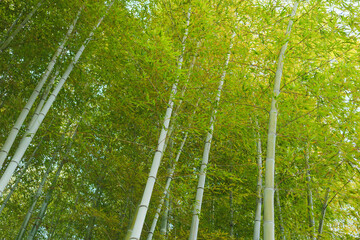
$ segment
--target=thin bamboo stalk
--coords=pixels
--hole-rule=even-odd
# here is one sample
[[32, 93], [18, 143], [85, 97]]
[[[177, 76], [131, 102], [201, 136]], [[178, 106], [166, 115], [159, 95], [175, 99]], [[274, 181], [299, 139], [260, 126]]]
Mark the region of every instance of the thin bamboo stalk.
[[152, 224], [148, 235], [147, 240], [151, 240], [153, 236], [156, 226], [157, 222], [161, 212], [162, 206], [164, 202], [165, 198], [168, 193], [170, 187], [174, 172], [175, 172], [176, 165], [180, 157], [187, 139], [188, 133], [185, 133], [185, 135], [181, 144], [178, 152], [173, 165], [169, 173], [162, 197], [160, 200], [160, 202], [156, 211]]
[[23, 29], [26, 24], [31, 18], [41, 5], [43, 1], [44, 0], [42, 0], [38, 2], [38, 3], [33, 9], [26, 17], [23, 21], [9, 37], [4, 41], [0, 47], [0, 53], [9, 45], [14, 38], [20, 31], [22, 29]]
[[222, 90], [227, 70], [228, 64], [230, 60], [231, 52], [233, 45], [233, 41], [235, 37], [236, 33], [234, 32], [231, 37], [231, 41], [227, 55], [226, 60], [224, 67], [225, 68], [222, 74], [220, 79], [216, 97], [215, 100], [215, 106], [210, 119], [210, 124], [206, 139], [205, 145], [203, 153], [202, 162], [200, 170], [198, 183], [195, 201], [193, 212], [192, 222], [190, 231], [189, 240], [196, 240], [197, 238], [199, 221], [199, 217], [201, 210], [202, 200], [204, 191], [206, 175], [206, 169], [209, 159], [210, 150], [212, 138], [213, 137], [214, 125], [216, 118], [217, 109], [219, 104]]
[[310, 236], [311, 239], [314, 240], [316, 239], [315, 233], [316, 231], [315, 226], [315, 222], [313, 208], [313, 200], [311, 188], [311, 180], [309, 162], [310, 154], [309, 143], [307, 143], [306, 148], [305, 158], [306, 162], [306, 172], [307, 190], [308, 212], [309, 216], [309, 220]]
[[177, 87], [180, 75], [180, 71], [182, 67], [185, 50], [185, 45], [188, 34], [188, 29], [190, 22], [191, 9], [190, 7], [187, 16], [187, 25], [184, 36], [182, 40], [182, 52], [179, 58], [178, 63], [178, 75], [175, 82], [172, 87], [169, 101], [160, 135], [158, 141], [157, 149], [155, 154], [153, 160], [148, 179], [145, 188], [142, 199], [135, 217], [135, 221], [131, 235], [130, 239], [140, 239], [141, 234], [147, 212], [153, 190], [155, 183], [158, 169], [159, 169], [161, 158], [163, 154], [164, 144], [167, 136], [169, 125], [170, 120], [172, 113], [174, 103], [174, 99], [177, 92]]
[[[180, 149], [176, 157], [172, 167], [169, 172], [169, 176], [168, 176], [164, 191], [161, 199], [155, 214], [150, 230], [148, 234], [147, 240], [151, 240], [153, 236], [156, 226], [162, 207], [163, 202], [166, 195], [170, 186], [172, 178], [174, 172], [176, 167], [176, 163], [177, 163], [180, 157], [182, 150], [187, 138], [188, 133], [186, 133], [184, 138], [181, 144]], [[186, 88], [184, 88], [181, 95], [181, 98], [177, 107], [177, 108], [174, 113], [174, 117], [171, 124], [169, 131], [169, 136], [166, 141], [164, 149], [166, 149], [167, 143], [174, 129], [177, 114], [182, 103]], [[194, 56], [189, 68], [188, 77], [187, 75], [186, 86], [189, 81], [191, 76], [192, 71], [196, 61], [197, 53]], [[199, 102], [199, 99], [194, 110], [193, 117], [195, 114], [195, 112]], [[199, 48], [200, 44], [200, 42], [198, 42], [197, 46], [197, 50]], [[190, 122], [189, 127], [190, 129], [191, 124]]]
[[[22, 16], [25, 10], [25, 9], [24, 7], [18, 16], [7, 31], [5, 39], [6, 42], [6, 40], [9, 36], [13, 29], [16, 25]], [[3, 43], [4, 42], [0, 43], [3, 44]]]
[[165, 237], [167, 233], [168, 222], [169, 208], [169, 193], [167, 193], [165, 199], [165, 210], [163, 214], [161, 225], [160, 231], [160, 235], [164, 236]]
[[324, 223], [326, 211], [328, 204], [330, 189], [331, 188], [327, 188], [326, 191], [324, 202], [322, 207], [321, 216], [319, 223], [318, 234], [317, 239], [321, 239], [322, 238], [321, 234], [322, 235]]
[[257, 183], [257, 200], [256, 198], [257, 205], [255, 215], [254, 232], [253, 236], [253, 240], [258, 240], [260, 239], [261, 225], [261, 219], [262, 199], [262, 150], [261, 139], [259, 130], [259, 126], [257, 121], [256, 119], [257, 135], [256, 145], [257, 157], [258, 176]]
[[165, 141], [162, 157], [165, 152], [169, 141], [169, 140], [172, 136], [172, 134], [175, 128], [177, 117], [178, 114], [180, 110], [186, 90], [188, 82], [189, 82], [192, 72], [194, 66], [196, 61], [197, 53], [199, 46], [200, 48], [200, 40], [197, 44], [197, 49], [192, 61], [190, 65], [187, 77], [185, 84], [185, 86], [182, 90], [181, 92], [181, 96], [176, 108], [174, 111], [172, 119], [170, 125], [166, 140]]
[[[64, 158], [62, 160], [59, 165], [53, 180], [52, 180], [50, 188], [47, 192], [44, 200], [41, 207], [37, 218], [36, 219], [30, 232], [27, 239], [30, 240], [34, 239], [35, 236], [42, 222], [46, 212], [47, 208], [50, 203], [52, 199], [52, 195], [56, 185], [61, 172], [63, 168], [64, 164], [68, 159], [68, 155], [71, 149], [77, 133], [77, 131], [79, 124], [78, 124], [75, 129], [70, 142], [69, 143], [66, 149]], [[81, 119], [79, 122], [80, 123]]]
[[18, 235], [16, 239], [16, 240], [20, 240], [23, 239], [27, 226], [32, 215], [34, 209], [36, 205], [37, 201], [42, 193], [42, 190], [46, 182], [47, 178], [52, 170], [53, 168], [53, 164], [60, 149], [64, 140], [65, 136], [65, 132], [64, 132], [58, 144], [58, 145], [52, 155], [51, 160], [47, 169], [38, 188], [33, 197], [31, 206], [30, 207], [26, 215], [22, 224]]
[[50, 80], [45, 90], [42, 95], [39, 103], [33, 115], [32, 119], [31, 119], [29, 124], [28, 125], [28, 130], [32, 127], [39, 115], [45, 103], [47, 98], [53, 85], [55, 80], [57, 77], [59, 73], [59, 71], [56, 71], [54, 75]]

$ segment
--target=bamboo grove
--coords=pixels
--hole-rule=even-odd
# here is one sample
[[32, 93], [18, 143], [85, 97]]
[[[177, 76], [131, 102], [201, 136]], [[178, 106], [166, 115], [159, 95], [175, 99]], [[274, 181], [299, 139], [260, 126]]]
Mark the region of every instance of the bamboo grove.
[[358, 239], [360, 235], [359, 149], [360, 91], [359, 42], [360, 4], [353, 0], [292, 0], [177, 1], [171, 0], [140, 1], [6, 0], [0, 2], [0, 205], [0, 239], [223, 239]]

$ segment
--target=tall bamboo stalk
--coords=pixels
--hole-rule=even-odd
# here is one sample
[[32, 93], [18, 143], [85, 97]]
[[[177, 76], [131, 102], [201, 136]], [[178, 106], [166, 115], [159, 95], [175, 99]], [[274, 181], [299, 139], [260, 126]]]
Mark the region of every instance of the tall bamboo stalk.
[[233, 194], [231, 190], [230, 191], [229, 195], [229, 199], [230, 215], [230, 238], [234, 238], [234, 216], [233, 199]]
[[[155, 214], [150, 230], [148, 235], [147, 240], [151, 240], [153, 236], [156, 226], [164, 201], [165, 197], [168, 192], [176, 166], [177, 163], [180, 157], [187, 139], [188, 133], [189, 132], [186, 132], [174, 162], [172, 167], [169, 172], [169, 173], [163, 194]], [[185, 92], [185, 87], [182, 92], [181, 98], [179, 102], [179, 104], [175, 112], [174, 113], [174, 118], [170, 127], [169, 133], [170, 137], [174, 128], [176, 117], [176, 115], [182, 102], [183, 97]], [[195, 64], [197, 54], [195, 54], [191, 63], [188, 74], [187, 78], [186, 83], [188, 83], [191, 75], [192, 70]], [[196, 105], [193, 115], [194, 116], [200, 99], [199, 99]], [[167, 142], [166, 141], [164, 150], [167, 146]], [[197, 47], [201, 46], [200, 45], [200, 42], [199, 41]], [[190, 129], [191, 124], [191, 120], [189, 126]]]
[[271, 109], [269, 115], [269, 124], [267, 142], [266, 166], [265, 175], [264, 203], [264, 240], [275, 240], [275, 233], [274, 210], [274, 192], [275, 158], [276, 134], [277, 120], [277, 116], [278, 112], [277, 107], [277, 98], [279, 95], [285, 54], [287, 47], [290, 35], [294, 17], [299, 3], [297, 0], [294, 4], [289, 22], [287, 28], [285, 38], [285, 42], [282, 47], [280, 51], [277, 63], [277, 68], [274, 83], [273, 95], [271, 105]]
[[33, 9], [26, 17], [16, 29], [2, 44], [0, 47], [0, 53], [9, 45], [14, 38], [26, 24], [31, 18], [41, 5], [44, 0], [40, 0], [36, 6]]
[[182, 66], [184, 56], [185, 52], [185, 45], [188, 34], [188, 29], [190, 22], [191, 8], [189, 8], [187, 16], [187, 20], [186, 24], [187, 26], [185, 30], [184, 36], [182, 40], [182, 52], [179, 58], [178, 63], [178, 74], [175, 82], [172, 87], [169, 101], [160, 135], [158, 141], [157, 149], [155, 154], [153, 160], [149, 175], [142, 198], [140, 205], [139, 205], [130, 239], [140, 239], [141, 234], [148, 208], [155, 183], [158, 169], [159, 169], [161, 159], [163, 152], [165, 140], [167, 136], [169, 125], [170, 120], [172, 113], [174, 103], [174, 99], [177, 92], [177, 87]]
[[160, 231], [160, 235], [164, 236], [165, 237], [167, 233], [168, 222], [169, 208], [169, 193], [167, 193], [165, 199], [165, 210], [163, 214], [162, 219]]
[[[41, 79], [35, 88], [32, 94], [28, 100], [26, 104], [16, 121], [2, 148], [0, 152], [0, 168], [2, 167], [5, 160], [13, 144], [15, 139], [29, 112], [40, 92], [42, 88], [52, 71], [56, 63], [59, 56], [63, 50], [65, 45], [75, 26], [82, 10], [82, 7], [77, 14], [73, 22], [70, 26], [63, 40], [53, 56], [41, 78]], [[0, 194], [1, 196], [1, 189]]]
[[174, 172], [175, 172], [176, 164], [178, 161], [180, 157], [187, 139], [188, 133], [185, 133], [185, 135], [182, 142], [174, 162], [172, 167], [169, 173], [162, 197], [160, 200], [160, 202], [156, 211], [152, 224], [148, 235], [147, 240], [152, 240], [153, 235], [155, 230], [158, 219], [159, 218], [163, 203], [170, 187]]
[[[169, 139], [170, 139], [175, 128], [177, 117], [177, 116], [179, 112], [185, 95], [186, 89], [192, 73], [193, 68], [195, 64], [197, 55], [197, 52], [200, 46], [201, 42], [200, 40], [197, 44], [196, 52], [190, 65], [187, 77], [184, 88], [182, 89], [180, 99], [175, 110], [174, 110], [172, 118], [168, 132], [167, 137], [165, 141], [162, 157], [164, 153], [165, 153]], [[198, 104], [197, 102], [197, 104], [196, 107]]]
[[38, 215], [28, 236], [27, 239], [34, 239], [35, 236], [42, 222], [45, 215], [45, 213], [50, 202], [51, 202], [52, 194], [58, 178], [59, 178], [60, 173], [64, 165], [64, 161], [61, 161], [59, 166], [55, 175], [55, 177], [51, 184], [51, 186], [47, 193], [40, 209], [40, 211]]
[[317, 239], [321, 239], [321, 234], [322, 236], [324, 222], [326, 211], [328, 204], [330, 188], [327, 188], [326, 191], [324, 202], [322, 207], [321, 216], [319, 223], [318, 234]]
[[309, 220], [310, 236], [311, 239], [314, 240], [316, 239], [315, 234], [316, 230], [315, 229], [315, 222], [313, 208], [313, 200], [311, 188], [311, 180], [309, 162], [310, 154], [309, 143], [307, 143], [305, 153], [306, 167], [306, 171], [307, 191], [307, 196], [308, 208]]
[[[92, 216], [90, 219], [87, 229], [87, 231], [86, 235], [84, 239], [87, 240], [91, 240], [92, 238], [93, 231], [96, 220], [96, 216]], [[98, 183], [95, 194], [97, 197], [96, 196], [96, 201], [94, 202], [92, 207], [96, 209], [99, 207], [100, 202], [102, 193], [100, 187]]]
[[[7, 31], [5, 39], [6, 42], [6, 40], [9, 36], [11, 32], [18, 22], [22, 16], [25, 10], [25, 9], [24, 7], [18, 16]], [[1, 45], [3, 42], [0, 43]]]
[[31, 120], [30, 121], [28, 125], [27, 130], [31, 128], [35, 122], [39, 115], [47, 99], [51, 89], [53, 85], [55, 80], [57, 77], [59, 73], [58, 69], [50, 80], [42, 95], [39, 103], [38, 104], [37, 108], [36, 108]]
[[36, 121], [30, 129], [26, 132], [19, 145], [19, 146], [14, 155], [6, 170], [0, 180], [0, 196], [3, 192], [20, 161], [31, 142], [41, 124], [50, 108], [55, 100], [58, 94], [81, 56], [87, 45], [91, 41], [95, 31], [101, 23], [109, 9], [110, 9], [114, 2], [114, 0], [108, 7], [105, 13], [98, 21], [91, 32], [88, 37], [80, 48], [64, 73], [62, 77], [42, 109]]
[[196, 240], [197, 238], [199, 221], [199, 217], [201, 210], [202, 200], [204, 191], [206, 175], [206, 169], [209, 159], [210, 150], [212, 138], [213, 137], [214, 125], [216, 117], [217, 109], [219, 104], [223, 86], [227, 70], [228, 64], [230, 60], [231, 52], [233, 45], [233, 41], [236, 34], [235, 31], [231, 37], [229, 49], [224, 66], [224, 70], [221, 76], [215, 100], [215, 106], [212, 113], [210, 120], [210, 124], [206, 139], [205, 145], [203, 153], [202, 162], [200, 170], [198, 183], [195, 201], [193, 212], [192, 222], [190, 231], [189, 240]]
[[71, 149], [76, 136], [78, 127], [80, 122], [79, 122], [75, 129], [71, 139], [66, 149], [64, 158], [61, 161], [59, 165], [53, 180], [52, 179], [51, 185], [49, 189], [46, 194], [45, 198], [43, 202], [38, 215], [29, 234], [27, 239], [30, 240], [34, 239], [35, 236], [42, 222], [46, 212], [47, 208], [50, 203], [52, 199], [52, 195], [56, 185], [61, 172], [65, 162], [68, 160], [68, 155]]
[[258, 176], [257, 183], [257, 200], [256, 198], [257, 205], [255, 215], [254, 232], [253, 236], [253, 240], [258, 240], [260, 239], [261, 221], [262, 198], [262, 152], [261, 139], [259, 129], [258, 121], [256, 119], [257, 135], [256, 145], [257, 157]]
[[27, 226], [32, 215], [33, 211], [40, 196], [42, 192], [42, 190], [46, 182], [48, 176], [52, 170], [53, 168], [53, 162], [54, 162], [59, 151], [63, 143], [65, 136], [65, 131], [62, 135], [61, 139], [59, 141], [58, 145], [53, 153], [47, 169], [40, 183], [38, 188], [33, 197], [31, 206], [30, 207], [24, 219], [17, 237], [16, 240], [20, 240], [23, 239]]

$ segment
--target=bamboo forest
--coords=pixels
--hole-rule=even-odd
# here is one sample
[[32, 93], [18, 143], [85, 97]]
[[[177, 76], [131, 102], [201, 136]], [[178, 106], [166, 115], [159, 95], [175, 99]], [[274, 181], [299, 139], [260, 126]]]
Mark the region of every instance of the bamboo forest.
[[9, 240], [35, 239], [162, 240], [168, 239], [189, 240], [261, 240], [301, 240], [360, 239], [360, 154], [359, 150], [360, 110], [360, 2], [355, 0], [65, 0], [1, 0], [0, 8], [0, 239]]

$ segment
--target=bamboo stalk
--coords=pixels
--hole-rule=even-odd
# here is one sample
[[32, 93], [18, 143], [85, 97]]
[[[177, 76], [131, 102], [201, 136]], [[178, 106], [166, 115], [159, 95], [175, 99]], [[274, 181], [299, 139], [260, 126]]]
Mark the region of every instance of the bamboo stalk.
[[177, 92], [177, 87], [180, 75], [180, 71], [182, 67], [185, 50], [185, 45], [188, 34], [188, 29], [190, 22], [191, 9], [190, 7], [187, 16], [187, 26], [185, 30], [184, 36], [182, 40], [182, 52], [179, 58], [178, 63], [178, 74], [175, 82], [172, 87], [169, 101], [160, 135], [158, 141], [157, 149], [155, 154], [153, 160], [149, 175], [142, 198], [140, 205], [139, 205], [134, 224], [130, 239], [140, 239], [141, 234], [147, 212], [153, 190], [155, 183], [158, 169], [159, 169], [161, 158], [163, 154], [164, 146], [168, 131], [170, 119], [171, 117], [174, 103], [174, 99]]
[[164, 191], [161, 199], [155, 214], [150, 230], [148, 235], [147, 240], [152, 240], [153, 235], [155, 230], [158, 219], [159, 218], [162, 207], [163, 204], [167, 194], [170, 187], [174, 172], [175, 172], [176, 164], [178, 161], [180, 157], [187, 139], [188, 133], [185, 133], [185, 135], [182, 142], [176, 157], [173, 165], [169, 172], [169, 176], [168, 176]]
[[277, 67], [274, 84], [272, 101], [271, 102], [271, 109], [269, 115], [269, 122], [267, 142], [266, 166], [265, 175], [264, 202], [264, 240], [275, 240], [275, 233], [274, 210], [274, 190], [275, 160], [276, 138], [277, 117], [278, 113], [277, 104], [277, 100], [276, 100], [279, 95], [283, 68], [285, 55], [290, 35], [294, 17], [299, 3], [297, 0], [294, 4], [289, 22], [287, 28], [285, 37], [286, 39], [280, 51], [277, 63]]
[[315, 222], [313, 208], [313, 201], [311, 187], [311, 180], [309, 162], [310, 154], [309, 143], [307, 143], [306, 148], [305, 158], [306, 162], [306, 171], [307, 191], [307, 198], [308, 206], [309, 220], [310, 236], [311, 239], [314, 240], [316, 239], [315, 234], [316, 230], [315, 229]]
[[215, 106], [212, 113], [210, 120], [210, 124], [205, 143], [202, 160], [199, 176], [198, 184], [193, 212], [192, 222], [190, 231], [189, 240], [196, 240], [197, 238], [199, 221], [199, 217], [201, 210], [202, 200], [204, 192], [205, 183], [206, 177], [206, 169], [209, 159], [212, 137], [213, 137], [214, 125], [216, 118], [217, 109], [219, 104], [223, 86], [227, 70], [228, 64], [230, 60], [231, 52], [233, 45], [233, 41], [236, 34], [235, 31], [231, 37], [231, 41], [224, 66], [224, 70], [222, 74], [220, 79], [216, 97], [215, 100]]
[[323, 230], [324, 223], [326, 211], [328, 204], [330, 189], [331, 188], [327, 188], [326, 190], [325, 199], [322, 207], [321, 216], [319, 223], [318, 234], [317, 239], [321, 239], [321, 237]]
[[257, 190], [257, 200], [256, 198], [257, 205], [255, 215], [254, 229], [253, 240], [258, 240], [260, 239], [261, 225], [261, 220], [262, 200], [262, 152], [261, 139], [259, 130], [259, 126], [257, 121], [256, 119], [257, 135], [256, 147], [257, 155], [257, 165], [258, 169]]

